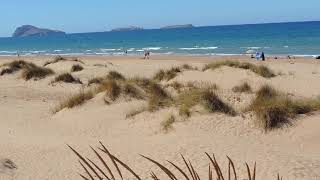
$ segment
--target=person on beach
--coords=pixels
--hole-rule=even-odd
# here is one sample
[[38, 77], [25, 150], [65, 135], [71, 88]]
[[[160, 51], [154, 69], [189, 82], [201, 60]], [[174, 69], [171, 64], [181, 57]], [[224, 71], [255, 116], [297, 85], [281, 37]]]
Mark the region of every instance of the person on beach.
[[150, 51], [149, 50], [145, 50], [144, 53], [144, 59], [149, 59], [150, 55]]
[[260, 53], [258, 51], [256, 54], [256, 60], [260, 60]]
[[262, 61], [265, 61], [265, 55], [263, 51], [261, 54], [261, 57]]

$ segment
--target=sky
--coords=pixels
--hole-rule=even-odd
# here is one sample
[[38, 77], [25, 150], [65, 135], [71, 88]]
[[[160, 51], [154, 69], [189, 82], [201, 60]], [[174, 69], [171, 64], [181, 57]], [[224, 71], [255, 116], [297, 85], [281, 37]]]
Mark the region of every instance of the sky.
[[129, 25], [141, 26], [145, 28], [156, 28], [167, 25], [184, 24], [193, 24], [197, 26], [240, 24], [248, 24], [274, 22], [282, 22], [303, 21], [320, 20], [320, 15], [319, 10], [320, 4], [320, 0], [309, 0], [305, 1], [299, 0], [1, 0], [0, 5], [0, 37], [6, 37], [11, 36], [14, 30], [19, 26], [26, 24], [34, 25], [39, 27], [60, 30], [70, 33], [107, 31], [113, 28], [131, 26]]

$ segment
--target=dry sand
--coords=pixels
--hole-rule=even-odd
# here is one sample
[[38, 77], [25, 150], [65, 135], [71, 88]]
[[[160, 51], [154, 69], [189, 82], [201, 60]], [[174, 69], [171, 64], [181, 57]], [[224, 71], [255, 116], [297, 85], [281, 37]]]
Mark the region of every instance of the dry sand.
[[[85, 155], [92, 156], [88, 145], [98, 145], [98, 141], [102, 141], [108, 148], [131, 166], [145, 178], [149, 177], [150, 170], [159, 170], [138, 155], [144, 154], [162, 162], [169, 160], [181, 163], [179, 152], [192, 160], [200, 175], [206, 176], [208, 161], [205, 156], [204, 152], [215, 153], [222, 166], [226, 167], [227, 163], [225, 155], [232, 157], [238, 168], [240, 174], [245, 174], [244, 162], [252, 163], [257, 162], [257, 179], [275, 179], [278, 172], [288, 179], [320, 180], [320, 114], [316, 113], [306, 116], [299, 117], [295, 122], [294, 126], [280, 129], [267, 133], [254, 126], [253, 119], [249, 114], [232, 117], [221, 114], [195, 114], [189, 120], [175, 123], [173, 129], [167, 133], [161, 131], [160, 123], [171, 113], [176, 114], [177, 110], [170, 108], [153, 113], [145, 112], [132, 119], [125, 118], [127, 112], [145, 102], [135, 101], [128, 102], [120, 101], [109, 106], [105, 105], [101, 96], [97, 96], [82, 106], [71, 109], [65, 109], [53, 115], [52, 111], [62, 99], [80, 91], [83, 85], [71, 85], [62, 83], [49, 85], [54, 75], [38, 81], [24, 81], [20, 76], [20, 72], [13, 75], [0, 76], [0, 179], [35, 180], [44, 180], [79, 179], [77, 172], [82, 172], [73, 153], [67, 148], [66, 144], [70, 144]], [[265, 83], [271, 84], [278, 89], [298, 97], [316, 97], [320, 95], [320, 64], [314, 60], [304, 58], [295, 60], [295, 64], [289, 64], [287, 60], [269, 60], [265, 62], [252, 62], [266, 65], [280, 75], [271, 79], [265, 79], [245, 70], [223, 67], [213, 71], [185, 71], [169, 82], [177, 81], [181, 82], [198, 81], [215, 83], [220, 87], [219, 92], [223, 99], [227, 101], [238, 110], [245, 109], [254, 95], [232, 93], [231, 88], [245, 81], [252, 85], [255, 90]], [[188, 57], [160, 56], [147, 61], [136, 57], [80, 57], [84, 62], [84, 70], [73, 74], [85, 83], [92, 77], [104, 76], [111, 70], [116, 70], [129, 77], [139, 76], [150, 77], [159, 69], [187, 63], [200, 68], [209, 62], [224, 59], [240, 59], [244, 61], [251, 61], [246, 57]], [[70, 71], [71, 66], [77, 62], [60, 62], [48, 66], [58, 73]], [[21, 57], [25, 60], [41, 65], [53, 57]], [[14, 57], [0, 57], [0, 64], [14, 60]], [[11, 159], [18, 168], [9, 167], [6, 159]]]

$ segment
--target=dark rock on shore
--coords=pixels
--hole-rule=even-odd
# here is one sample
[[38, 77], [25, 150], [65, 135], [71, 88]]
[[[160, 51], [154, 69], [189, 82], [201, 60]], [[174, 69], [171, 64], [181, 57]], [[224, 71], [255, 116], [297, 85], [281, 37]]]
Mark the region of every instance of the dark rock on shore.
[[37, 36], [48, 36], [65, 35], [66, 33], [62, 31], [39, 28], [31, 25], [24, 25], [22, 26], [17, 28], [13, 34], [12, 37], [20, 37]]

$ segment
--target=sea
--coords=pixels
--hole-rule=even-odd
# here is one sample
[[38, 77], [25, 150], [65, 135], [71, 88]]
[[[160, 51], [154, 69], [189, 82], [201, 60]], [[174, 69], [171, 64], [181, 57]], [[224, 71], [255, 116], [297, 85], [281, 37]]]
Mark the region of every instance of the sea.
[[151, 54], [170, 55], [212, 56], [237, 55], [248, 54], [258, 52], [264, 52], [265, 54], [276, 55], [315, 56], [320, 55], [320, 21], [313, 21], [311, 22], [273, 23], [263, 24], [233, 25], [219, 26], [201, 27], [181, 29], [154, 29], [133, 31], [121, 32], [76, 33], [59, 36], [35, 37], [11, 38], [0, 38], [0, 56], [32, 55], [59, 55], [82, 56], [88, 55], [111, 56], [136, 55], [142, 55], [145, 50], [149, 50]]

